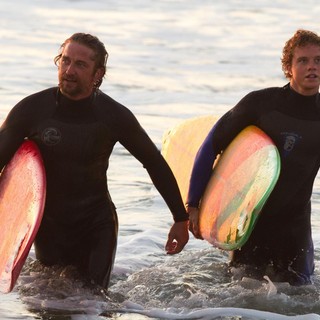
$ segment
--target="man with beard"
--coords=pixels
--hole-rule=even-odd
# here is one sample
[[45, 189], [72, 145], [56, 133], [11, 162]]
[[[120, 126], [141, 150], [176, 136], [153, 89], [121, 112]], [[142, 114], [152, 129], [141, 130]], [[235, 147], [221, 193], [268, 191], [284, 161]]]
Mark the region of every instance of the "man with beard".
[[73, 265], [87, 278], [97, 284], [107, 288], [116, 250], [118, 227], [118, 221], [116, 211], [108, 191], [106, 174], [109, 158], [115, 144], [119, 142], [135, 157], [141, 162], [148, 172], [154, 184], [166, 202], [173, 215], [174, 223], [170, 230], [166, 247], [167, 254], [174, 254], [180, 252], [188, 241], [188, 218], [174, 176], [159, 151], [138, 122], [134, 115], [125, 107], [114, 100], [99, 89], [106, 71], [106, 65], [108, 54], [102, 42], [96, 37], [89, 34], [77, 33], [68, 38], [61, 46], [60, 53], [54, 60], [58, 68], [59, 86], [47, 89], [24, 98], [12, 109], [0, 130], [0, 168], [4, 167], [24, 140], [28, 138], [37, 144], [43, 157], [47, 180], [47, 195], [43, 219], [35, 241], [35, 255], [44, 265]]

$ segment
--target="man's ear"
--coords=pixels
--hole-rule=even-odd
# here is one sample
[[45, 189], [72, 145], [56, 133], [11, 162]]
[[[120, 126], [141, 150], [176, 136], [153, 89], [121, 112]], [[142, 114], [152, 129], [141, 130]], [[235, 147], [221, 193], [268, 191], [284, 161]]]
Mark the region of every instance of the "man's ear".
[[101, 81], [105, 73], [105, 68], [103, 67], [101, 67], [97, 69], [95, 73], [94, 80], [95, 78], [95, 82], [97, 82]]

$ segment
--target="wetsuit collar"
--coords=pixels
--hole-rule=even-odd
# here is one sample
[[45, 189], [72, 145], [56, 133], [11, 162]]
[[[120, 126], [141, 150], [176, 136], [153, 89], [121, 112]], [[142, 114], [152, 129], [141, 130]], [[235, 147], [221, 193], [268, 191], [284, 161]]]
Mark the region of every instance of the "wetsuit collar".
[[73, 100], [65, 96], [61, 93], [59, 89], [58, 89], [56, 97], [57, 112], [56, 113], [60, 119], [66, 122], [72, 122], [76, 119], [80, 119], [84, 122], [92, 122], [96, 120], [92, 107], [94, 103], [96, 96], [95, 92], [90, 96], [86, 98], [79, 100]]
[[75, 107], [79, 108], [91, 106], [96, 96], [96, 92], [94, 91], [89, 97], [82, 99], [78, 100], [74, 100], [69, 98], [62, 94], [59, 88], [58, 87], [56, 99], [57, 106], [70, 107]]

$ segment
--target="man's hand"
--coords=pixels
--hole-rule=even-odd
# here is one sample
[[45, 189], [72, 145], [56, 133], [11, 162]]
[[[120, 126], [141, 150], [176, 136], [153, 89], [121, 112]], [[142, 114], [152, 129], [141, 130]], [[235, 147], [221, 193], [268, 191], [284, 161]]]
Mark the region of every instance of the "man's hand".
[[195, 238], [199, 239], [203, 239], [200, 233], [199, 224], [199, 209], [195, 207], [187, 207], [187, 212], [189, 215], [189, 229], [195, 237]]
[[172, 226], [170, 230], [168, 235], [168, 239], [166, 244], [165, 249], [167, 252], [167, 254], [175, 254], [181, 252], [184, 247], [187, 243], [189, 239], [188, 226], [188, 221], [183, 221], [181, 222], [175, 222]]

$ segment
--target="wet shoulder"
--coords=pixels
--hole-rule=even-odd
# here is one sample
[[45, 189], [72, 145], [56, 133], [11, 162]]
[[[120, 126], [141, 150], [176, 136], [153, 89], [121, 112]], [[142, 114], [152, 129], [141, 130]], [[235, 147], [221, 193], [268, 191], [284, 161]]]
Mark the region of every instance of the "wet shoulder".
[[270, 87], [253, 91], [249, 93], [245, 98], [250, 99], [257, 102], [257, 103], [274, 101], [273, 100], [285, 95], [287, 90], [285, 85], [285, 87]]
[[52, 87], [32, 94], [24, 98], [13, 108], [18, 109], [19, 109], [19, 111], [28, 113], [31, 112], [36, 112], [41, 114], [42, 113], [49, 109], [53, 109], [55, 107], [56, 103], [56, 99], [57, 87]]
[[97, 119], [102, 122], [110, 126], [114, 126], [116, 129], [126, 127], [134, 126], [138, 124], [137, 119], [129, 108], [123, 105], [112, 98], [103, 92], [99, 91], [96, 98], [95, 103], [95, 111]]
[[56, 96], [57, 88], [50, 88], [45, 90], [34, 93], [24, 98], [13, 107], [8, 116], [7, 121], [13, 120], [14, 121], [20, 121], [24, 122], [29, 121], [37, 121], [37, 119], [41, 119], [50, 116], [54, 111], [56, 104]]

